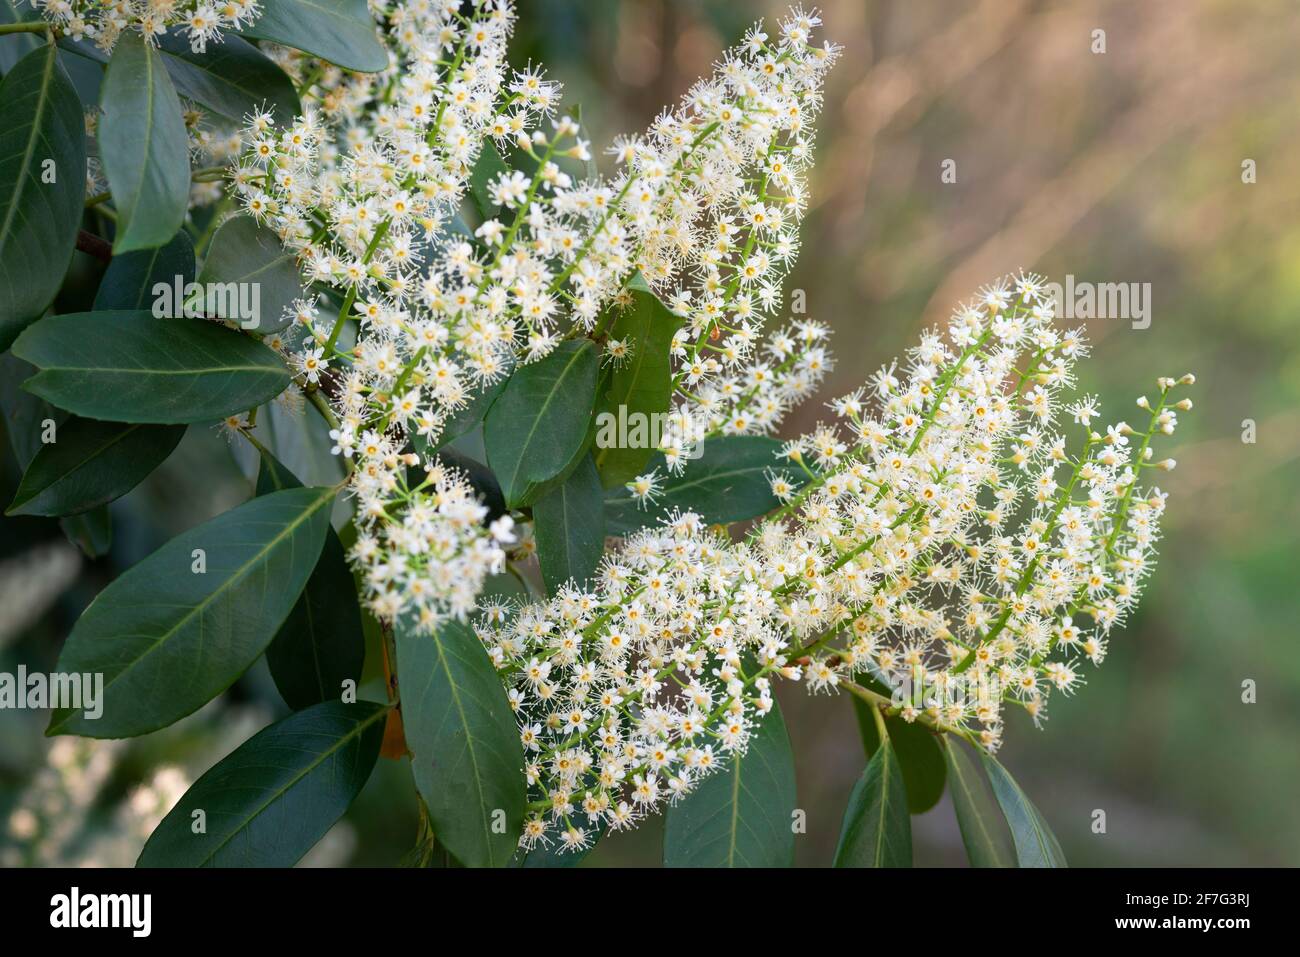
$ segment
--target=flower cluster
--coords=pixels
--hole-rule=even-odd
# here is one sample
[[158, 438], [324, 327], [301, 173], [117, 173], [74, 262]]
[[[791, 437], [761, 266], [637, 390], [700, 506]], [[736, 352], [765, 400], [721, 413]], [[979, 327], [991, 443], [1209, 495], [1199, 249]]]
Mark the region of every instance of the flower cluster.
[[[408, 614], [428, 629], [448, 615], [473, 618], [518, 714], [532, 802], [523, 845], [554, 838], [581, 847], [593, 826], [627, 827], [739, 751], [772, 704], [771, 677], [802, 680], [814, 691], [850, 686], [862, 675], [892, 688], [899, 713], [997, 749], [1008, 704], [1041, 718], [1051, 692], [1077, 688], [1083, 661], [1101, 662], [1109, 633], [1132, 607], [1152, 562], [1164, 494], [1138, 486], [1151, 461], [1150, 440], [1177, 424], [1172, 380], [1163, 380], [1142, 428], [1118, 422], [1099, 435], [1095, 398], [1062, 405], [1086, 346], [1081, 332], [1058, 330], [1041, 280], [1024, 275], [996, 284], [863, 387], [831, 404], [837, 420], [786, 444], [781, 454], [803, 473], [773, 472], [779, 508], [738, 541], [687, 512], [627, 538], [587, 591], [570, 586], [542, 604], [482, 606], [477, 597], [517, 539], [510, 515], [491, 523], [467, 482], [432, 456], [446, 422], [477, 392], [574, 335], [592, 335], [616, 362], [626, 346], [605, 336], [629, 279], [639, 272], [683, 321], [672, 343], [675, 399], [659, 446], [672, 472], [709, 436], [772, 433], [788, 410], [813, 392], [830, 365], [825, 327], [805, 319], [763, 334], [764, 320], [782, 308], [781, 285], [794, 258], [823, 78], [837, 51], [808, 42], [818, 18], [795, 10], [771, 37], [758, 26], [645, 135], [615, 142], [616, 176], [578, 178], [571, 164], [591, 159], [577, 123], [556, 111], [560, 90], [537, 69], [511, 70], [504, 59], [514, 11], [506, 0], [398, 4], [389, 14], [390, 70], [356, 77], [284, 53], [282, 60], [305, 91], [306, 114], [279, 128], [268, 114], [252, 117], [233, 179], [242, 205], [297, 253], [311, 281], [335, 294], [295, 306], [298, 378], [333, 425], [334, 451], [348, 460], [360, 534], [351, 556], [362, 567], [369, 607], [387, 622]], [[660, 477], [652, 471], [628, 484], [642, 501], [655, 497]], [[1075, 444], [1055, 424], [1065, 411], [1082, 430]]]
[[[781, 478], [784, 505], [739, 541], [706, 529], [690, 512], [630, 537], [618, 553], [607, 556], [592, 590], [565, 589], [545, 604], [486, 608], [476, 628], [505, 679], [518, 716], [533, 798], [523, 844], [554, 838], [581, 847], [596, 826], [627, 827], [665, 800], [675, 800], [738, 749], [771, 705], [771, 676], [803, 680], [812, 691], [831, 689], [864, 674], [891, 687], [901, 716], [963, 735], [992, 751], [1000, 745], [1006, 705], [1020, 705], [1039, 719], [1052, 690], [1068, 693], [1081, 684], [1080, 665], [1103, 660], [1109, 634], [1133, 607], [1153, 559], [1165, 494], [1141, 483], [1144, 470], [1173, 468], [1172, 460], [1153, 462], [1152, 439], [1171, 433], [1190, 402], [1171, 395], [1191, 378], [1160, 380], [1158, 397], [1137, 401], [1145, 422], [1094, 431], [1098, 402], [1090, 396], [1065, 406], [1075, 363], [1087, 353], [1082, 333], [1054, 328], [1051, 302], [1036, 276], [993, 285], [955, 314], [945, 334], [930, 332], [907, 354], [905, 368], [884, 367], [862, 388], [832, 403], [838, 420], [787, 444], [783, 454], [803, 467], [807, 480], [798, 488]], [[1054, 424], [1065, 412], [1081, 434], [1073, 444]]]
[[237, 30], [254, 22], [261, 13], [256, 0], [110, 0], [29, 0], [46, 21], [74, 40], [90, 40], [105, 53], [111, 51], [124, 31], [134, 28], [153, 44], [173, 26], [189, 39], [193, 52], [204, 52], [209, 41], [220, 42], [223, 30]]
[[673, 341], [672, 352], [677, 365], [673, 427], [662, 437], [661, 446], [670, 469], [679, 469], [694, 445], [707, 435], [769, 433], [791, 405], [809, 394], [828, 368], [822, 328], [811, 322], [770, 335], [760, 349], [761, 326], [782, 308], [782, 285], [799, 252], [797, 228], [807, 203], [806, 173], [813, 161], [813, 123], [821, 108], [824, 76], [839, 54], [835, 46], [813, 47], [808, 41], [821, 18], [796, 9], [779, 24], [779, 36], [769, 36], [759, 24], [747, 33], [741, 46], [727, 53], [715, 76], [692, 87], [681, 110], [658, 119], [649, 132], [663, 163], [671, 158], [671, 143], [706, 141], [698, 173], [662, 199], [637, 267], [668, 299], [672, 309], [686, 320]]
[[[434, 448], [447, 420], [472, 397], [518, 364], [545, 356], [567, 335], [604, 332], [621, 291], [636, 269], [661, 289], [682, 279], [671, 306], [688, 319], [674, 344], [681, 400], [666, 450], [674, 464], [697, 438], [745, 415], [746, 431], [768, 429], [795, 398], [808, 392], [826, 366], [815, 324], [771, 338], [765, 355], [757, 347], [760, 314], [778, 307], [780, 280], [797, 250], [794, 226], [806, 202], [801, 174], [810, 161], [809, 136], [833, 50], [809, 45], [816, 18], [795, 12], [772, 38], [756, 27], [674, 111], [663, 114], [645, 135], [616, 142], [617, 175], [581, 178], [568, 170], [592, 158], [576, 121], [556, 112], [560, 89], [537, 69], [510, 70], [504, 55], [515, 14], [505, 0], [395, 4], [385, 34], [394, 62], [388, 71], [362, 77], [305, 73], [307, 113], [282, 127], [267, 113], [251, 117], [233, 179], [242, 205], [296, 252], [311, 282], [338, 291], [328, 302], [298, 303], [295, 359], [303, 384], [328, 396], [337, 452], [355, 461], [351, 490], [358, 500], [362, 534], [353, 554], [365, 570], [372, 610], [386, 619], [409, 608], [431, 625], [446, 613], [463, 613], [513, 537], [508, 523], [486, 532], [460, 510], [468, 490], [455, 476], [403, 450]], [[463, 560], [450, 577], [441, 570], [448, 554]], [[425, 479], [405, 472], [419, 463], [437, 471]], [[289, 54], [285, 63], [298, 75], [310, 69]], [[450, 519], [450, 526], [424, 521], [431, 514]]]

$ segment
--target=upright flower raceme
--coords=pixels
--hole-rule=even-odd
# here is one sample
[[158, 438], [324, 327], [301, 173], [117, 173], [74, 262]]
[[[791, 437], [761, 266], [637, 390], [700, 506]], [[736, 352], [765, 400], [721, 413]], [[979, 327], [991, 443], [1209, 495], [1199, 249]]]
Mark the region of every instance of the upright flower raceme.
[[[645, 135], [616, 142], [617, 175], [576, 180], [562, 162], [591, 159], [577, 122], [556, 112], [560, 89], [537, 69], [509, 70], [504, 59], [514, 8], [501, 0], [461, 3], [399, 3], [389, 16], [390, 70], [318, 88], [308, 113], [281, 128], [269, 114], [252, 117], [234, 179], [243, 206], [296, 251], [311, 281], [338, 289], [337, 311], [306, 301], [296, 308], [302, 343], [293, 356], [306, 384], [328, 386], [336, 451], [355, 463], [352, 481], [362, 532], [352, 555], [364, 566], [372, 610], [388, 620], [409, 609], [431, 627], [442, 615], [466, 613], [513, 538], [508, 521], [483, 531], [468, 487], [457, 475], [404, 448], [410, 439], [427, 448], [469, 397], [523, 363], [547, 355], [566, 336], [602, 332], [627, 281], [638, 269], [687, 320], [675, 344], [682, 400], [664, 443], [670, 466], [710, 430], [762, 431], [814, 383], [826, 366], [815, 324], [772, 338], [764, 355], [757, 348], [759, 320], [778, 305], [780, 279], [798, 249], [793, 227], [806, 202], [801, 174], [810, 162], [811, 121], [820, 105], [820, 84], [836, 51], [809, 44], [815, 18], [796, 12], [771, 37], [756, 27], [676, 109], [660, 116]], [[533, 172], [506, 169], [470, 183], [485, 149], [518, 153]], [[459, 216], [472, 184], [486, 211], [472, 231]], [[735, 405], [754, 410], [740, 429], [731, 414]]]
[[1153, 461], [1152, 440], [1173, 433], [1179, 412], [1192, 406], [1174, 393], [1193, 378], [1159, 379], [1157, 397], [1138, 399], [1140, 422], [1095, 429], [1096, 399], [1065, 406], [1075, 363], [1087, 353], [1081, 331], [1057, 330], [1039, 279], [1025, 276], [987, 289], [979, 300], [957, 312], [945, 333], [926, 333], [901, 370], [891, 365], [833, 404], [838, 419], [786, 445], [785, 456], [804, 467], [806, 481], [797, 489], [782, 479], [786, 504], [737, 542], [687, 512], [630, 537], [603, 565], [595, 588], [564, 590], [545, 604], [485, 608], [476, 628], [508, 684], [526, 754], [533, 801], [523, 843], [554, 840], [581, 847], [598, 826], [628, 827], [665, 800], [674, 801], [739, 750], [772, 704], [771, 679], [803, 680], [812, 691], [828, 690], [861, 674], [890, 686], [901, 716], [964, 736], [991, 751], [999, 746], [1008, 705], [1040, 718], [1051, 693], [1077, 690], [1085, 666], [1103, 661], [1109, 634], [1134, 605], [1152, 564], [1165, 495], [1142, 481], [1147, 471], [1172, 469], [1172, 460]]
[[[835, 419], [785, 444], [771, 479], [780, 506], [741, 537], [685, 511], [625, 538], [586, 589], [570, 585], [545, 602], [485, 604], [479, 596], [517, 538], [511, 515], [492, 521], [465, 478], [432, 455], [449, 420], [477, 393], [571, 337], [592, 336], [619, 362], [628, 347], [608, 335], [630, 279], [638, 272], [682, 321], [675, 338], [672, 413], [660, 445], [668, 472], [678, 472], [702, 439], [774, 431], [788, 410], [812, 393], [830, 366], [825, 327], [806, 318], [763, 330], [783, 308], [781, 285], [794, 258], [823, 78], [837, 51], [809, 43], [817, 17], [796, 10], [770, 35], [757, 27], [645, 135], [615, 142], [616, 175], [578, 179], [567, 161], [591, 159], [577, 122], [558, 112], [559, 88], [538, 69], [506, 66], [513, 7], [503, 0], [398, 3], [386, 16], [392, 65], [380, 74], [351, 75], [284, 51], [278, 59], [300, 81], [306, 113], [283, 125], [267, 114], [251, 117], [233, 178], [241, 205], [293, 249], [323, 298], [295, 304], [295, 331], [282, 336], [303, 387], [333, 425], [334, 452], [348, 461], [359, 530], [351, 555], [363, 572], [368, 607], [388, 623], [404, 617], [432, 630], [448, 617], [469, 618], [507, 688], [526, 756], [530, 806], [522, 845], [556, 840], [576, 849], [599, 827], [626, 828], [742, 751], [773, 702], [772, 679], [802, 680], [814, 692], [871, 681], [886, 686], [898, 714], [997, 750], [1009, 707], [1041, 720], [1053, 692], [1073, 693], [1134, 604], [1152, 564], [1165, 495], [1147, 483], [1156, 438], [1172, 433], [1189, 401], [1174, 396], [1191, 378], [1159, 380], [1156, 398], [1139, 400], [1139, 421], [1100, 427], [1096, 397], [1065, 398], [1086, 348], [1082, 332], [1058, 329], [1040, 279], [1023, 275], [994, 284], [906, 354], [831, 406]], [[653, 500], [664, 477], [653, 471], [628, 483], [635, 498]]]

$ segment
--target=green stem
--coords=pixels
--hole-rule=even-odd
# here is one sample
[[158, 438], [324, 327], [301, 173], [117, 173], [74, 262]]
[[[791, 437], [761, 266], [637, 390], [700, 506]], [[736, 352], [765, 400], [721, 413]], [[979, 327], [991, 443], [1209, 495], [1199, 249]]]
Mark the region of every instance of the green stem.
[[226, 167], [217, 166], [219, 167], [206, 167], [193, 170], [191, 174], [191, 178], [192, 182], [200, 183], [209, 182], [217, 182], [225, 179], [228, 175], [228, 171]]
[[[888, 734], [882, 714], [896, 715], [902, 710], [892, 704], [891, 699], [851, 681], [841, 681], [840, 686], [869, 705], [877, 724], [877, 728], [882, 741], [888, 740]], [[950, 726], [921, 712], [916, 720], [937, 733], [955, 734], [971, 741], [970, 735], [961, 729]]]
[[44, 33], [48, 32], [52, 29], [49, 24], [42, 20], [26, 21], [14, 23], [0, 24], [0, 35], [23, 33]]

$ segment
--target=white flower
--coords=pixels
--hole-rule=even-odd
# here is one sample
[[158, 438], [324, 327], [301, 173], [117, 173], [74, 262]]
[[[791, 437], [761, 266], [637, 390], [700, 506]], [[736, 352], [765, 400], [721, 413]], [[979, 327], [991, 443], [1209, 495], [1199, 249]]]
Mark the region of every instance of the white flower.
[[514, 520], [510, 515], [502, 515], [491, 523], [489, 527], [489, 533], [495, 541], [501, 544], [513, 544], [517, 539], [513, 532]]

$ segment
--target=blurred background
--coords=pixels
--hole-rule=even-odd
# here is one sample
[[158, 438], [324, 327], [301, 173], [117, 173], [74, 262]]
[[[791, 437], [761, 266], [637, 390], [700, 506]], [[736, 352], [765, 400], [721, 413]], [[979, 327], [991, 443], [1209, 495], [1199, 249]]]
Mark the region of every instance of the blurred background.
[[[789, 286], [806, 290], [809, 314], [833, 326], [837, 366], [823, 394], [846, 393], [984, 283], [1023, 267], [1058, 281], [1151, 283], [1151, 327], [1111, 318], [1087, 322], [1095, 359], [1081, 365], [1081, 389], [1102, 394], [1104, 418], [1124, 417], [1157, 376], [1196, 372], [1195, 407], [1159, 452], [1180, 462], [1162, 485], [1172, 494], [1160, 567], [1136, 618], [1112, 639], [1109, 659], [1074, 699], [1055, 698], [1043, 730], [1014, 715], [1001, 758], [1041, 808], [1074, 865], [1300, 865], [1300, 604], [1295, 554], [1300, 522], [1300, 410], [1300, 19], [1291, 3], [1239, 0], [1060, 2], [1022, 0], [826, 0], [821, 34], [846, 48], [829, 81], [801, 257]], [[0, 863], [130, 863], [169, 799], [281, 709], [263, 663], [219, 701], [169, 730], [132, 743], [47, 742], [40, 713], [0, 713]], [[102, 518], [80, 519], [66, 530], [104, 555], [86, 559], [51, 521], [0, 518], [0, 670], [50, 670], [71, 624], [99, 587], [173, 535], [238, 503], [250, 494], [249, 460], [214, 431], [194, 427], [164, 468], [111, 508], [111, 544]], [[526, 0], [513, 57], [543, 62], [581, 111], [594, 147], [647, 125], [665, 104], [673, 103], [756, 18], [779, 16], [784, 4], [711, 0]], [[796, 754], [800, 805], [809, 815], [797, 863], [829, 863], [850, 789], [865, 764], [849, 699], [779, 689]], [[406, 766], [383, 760], [359, 802], [304, 864], [397, 863], [414, 842], [415, 814]], [[917, 864], [965, 863], [948, 798], [914, 821]], [[308, 482], [329, 478], [335, 466], [300, 438], [302, 423], [278, 407], [271, 423], [282, 458]], [[660, 861], [658, 820], [603, 841], [590, 864], [651, 865]], [[812, 425], [824, 410], [811, 402], [785, 425], [789, 434]], [[7, 502], [20, 474], [6, 442], [2, 483]], [[1095, 809], [1106, 811], [1107, 833], [1091, 832]], [[955, 162], [956, 183], [940, 180], [945, 160]], [[1255, 682], [1257, 702], [1242, 702], [1244, 681]], [[15, 374], [3, 368], [3, 389], [16, 389]]]

